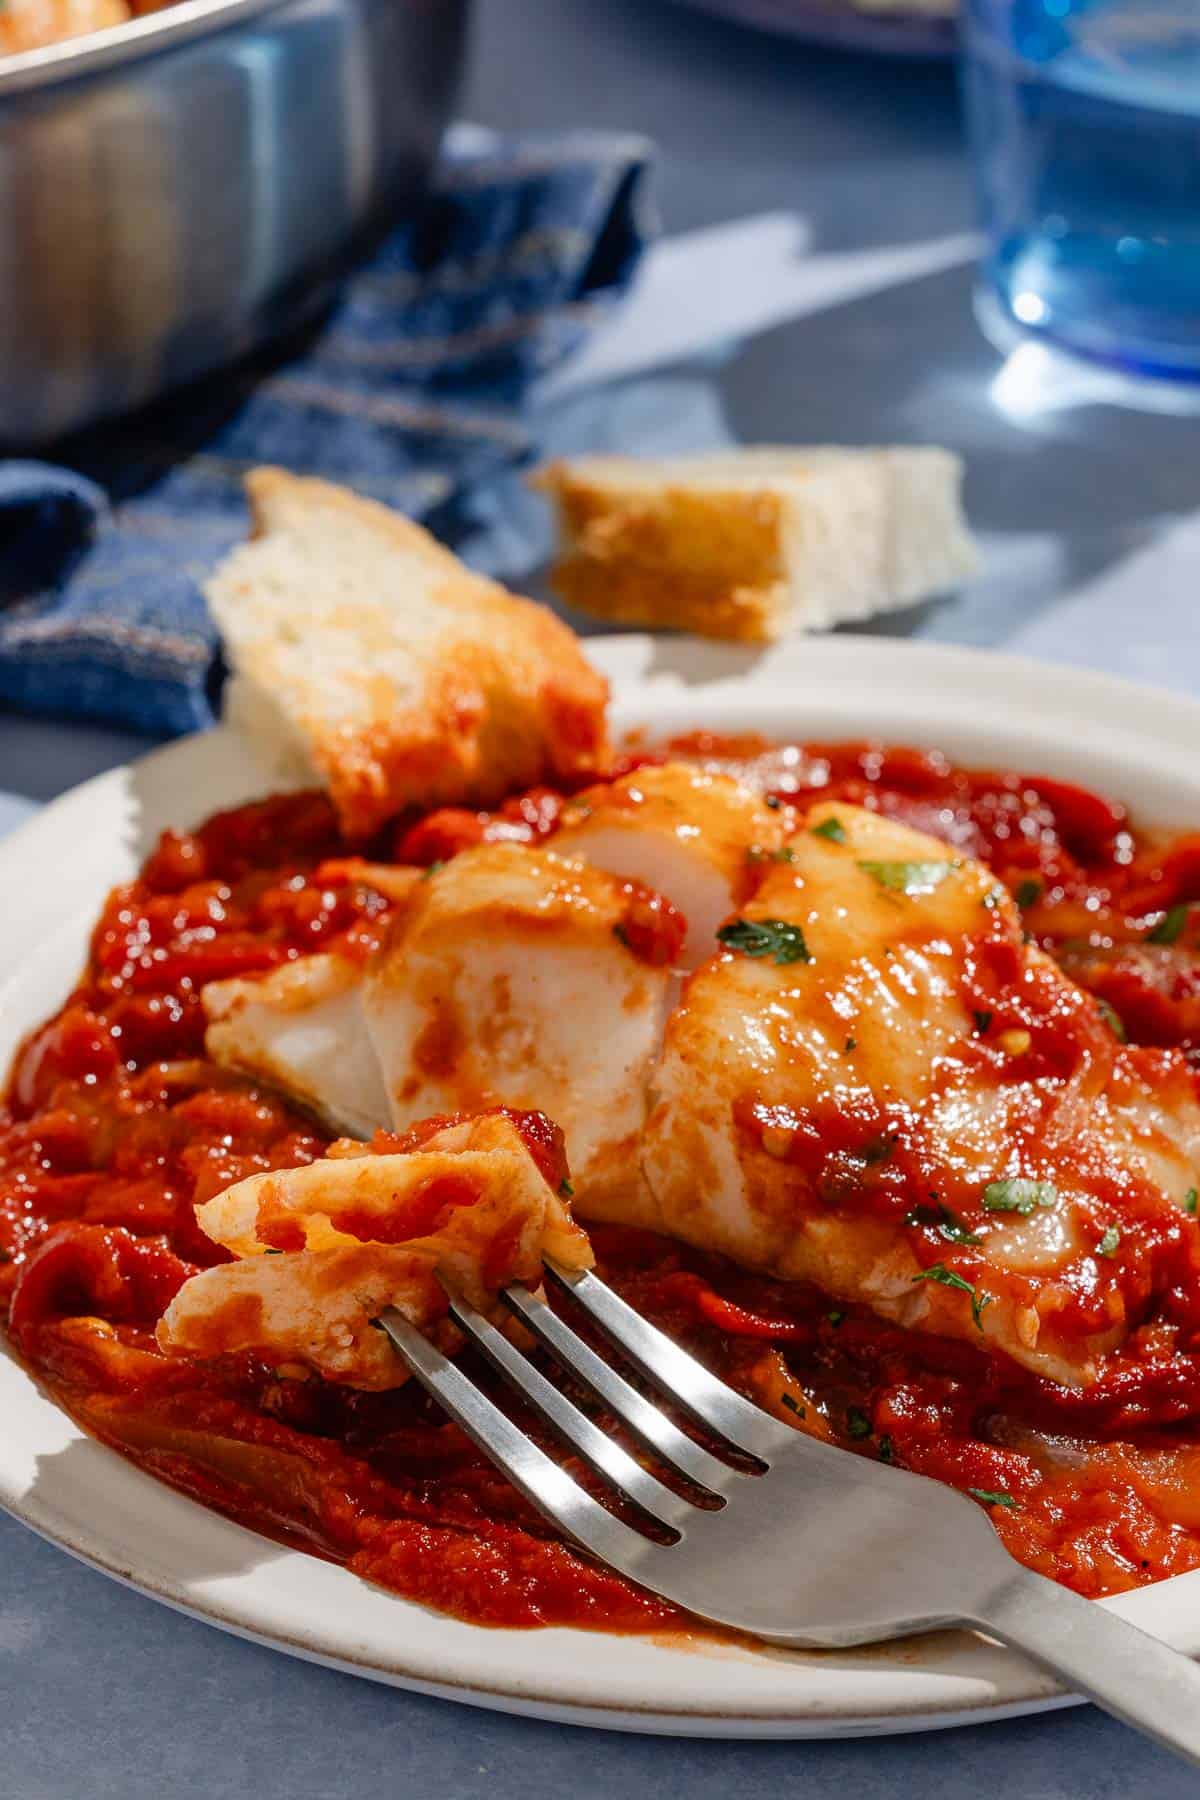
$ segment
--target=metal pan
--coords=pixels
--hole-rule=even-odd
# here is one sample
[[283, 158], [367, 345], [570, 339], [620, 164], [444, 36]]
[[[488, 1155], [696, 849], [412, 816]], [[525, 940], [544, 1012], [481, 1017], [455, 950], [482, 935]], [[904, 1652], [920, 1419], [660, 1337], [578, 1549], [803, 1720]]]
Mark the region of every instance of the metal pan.
[[0, 441], [11, 447], [38, 443], [139, 405], [244, 353], [317, 307], [358, 244], [418, 198], [454, 99], [463, 54], [467, 0], [184, 0], [181, 4], [116, 29], [0, 61]]

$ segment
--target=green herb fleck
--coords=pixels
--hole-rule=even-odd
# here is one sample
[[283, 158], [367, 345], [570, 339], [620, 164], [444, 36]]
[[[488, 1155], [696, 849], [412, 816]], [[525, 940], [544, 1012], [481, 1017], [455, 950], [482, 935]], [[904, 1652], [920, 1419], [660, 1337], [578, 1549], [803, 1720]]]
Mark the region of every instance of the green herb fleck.
[[805, 1410], [790, 1393], [785, 1392], [780, 1395], [781, 1404], [800, 1418], [805, 1417]]
[[942, 1203], [935, 1208], [920, 1205], [911, 1209], [903, 1218], [903, 1225], [911, 1227], [927, 1226], [936, 1229], [941, 1237], [947, 1241], [970, 1246], [978, 1245], [984, 1241], [980, 1235], [969, 1230], [957, 1216]]
[[435, 860], [425, 868], [421, 878], [423, 880], [429, 880], [446, 866], [445, 860]]
[[717, 939], [728, 948], [752, 958], [770, 957], [776, 965], [812, 961], [802, 929], [783, 920], [769, 919], [755, 921], [739, 918], [718, 930]]
[[1127, 1041], [1127, 1034], [1122, 1020], [1112, 1006], [1104, 999], [1098, 997], [1096, 1003], [1102, 1018], [1119, 1042], [1123, 1043]]
[[775, 795], [767, 795], [765, 798], [765, 805], [772, 810], [779, 810], [782, 805], [781, 799]]
[[975, 1029], [981, 1035], [986, 1033], [990, 1027], [994, 1016], [993, 1011], [983, 1010], [976, 1010], [973, 1014]]
[[844, 826], [839, 818], [834, 815], [830, 815], [818, 825], [812, 827], [812, 834], [819, 837], [835, 843], [845, 843], [847, 835]]
[[892, 1438], [886, 1434], [880, 1437], [878, 1445], [878, 1455], [880, 1462], [890, 1464], [894, 1462], [894, 1451]]
[[1190, 1214], [1195, 1215], [1200, 1197], [1197, 1188], [1193, 1186], [1186, 1193], [1184, 1199], [1184, 1208]]
[[1106, 1230], [1096, 1246], [1097, 1254], [1109, 1258], [1114, 1256], [1121, 1240], [1121, 1234], [1119, 1228], [1115, 1225], [1110, 1225]]
[[983, 1190], [982, 1203], [985, 1209], [995, 1212], [1015, 1212], [1027, 1216], [1037, 1207], [1052, 1208], [1058, 1203], [1057, 1188], [1050, 1182], [1021, 1177], [1011, 1177], [992, 1182]]
[[750, 847], [747, 853], [748, 860], [755, 864], [770, 860], [779, 863], [785, 864], [794, 862], [794, 852], [790, 847], [785, 846], [772, 850], [768, 850], [761, 846], [755, 845]]
[[1036, 904], [1041, 897], [1043, 889], [1040, 881], [1033, 879], [1028, 879], [1021, 882], [1015, 891], [1015, 898], [1017, 906], [1023, 910], [1027, 909]]
[[264, 1253], [267, 1255], [279, 1255], [283, 1254], [282, 1250], [276, 1247], [266, 1247]]
[[956, 862], [936, 861], [881, 861], [859, 860], [858, 867], [870, 875], [881, 886], [889, 891], [912, 895], [929, 892], [935, 889], [960, 865]]
[[828, 1312], [826, 1316], [829, 1324], [835, 1329], [839, 1327], [843, 1322], [846, 1316], [845, 1311], [835, 1309]]
[[976, 1288], [961, 1276], [945, 1267], [944, 1263], [938, 1262], [911, 1278], [913, 1282], [933, 1281], [964, 1292], [970, 1296], [972, 1317], [977, 1328], [982, 1330], [982, 1312], [987, 1305], [992, 1303], [994, 1296]]
[[843, 1054], [848, 1055], [852, 1053], [857, 1047], [857, 1040], [853, 1037], [847, 1037], [844, 1044], [843, 1050]]
[[1010, 1509], [1015, 1509], [1018, 1504], [1017, 1500], [1008, 1493], [991, 1491], [970, 1487], [967, 1491], [970, 1495], [986, 1505], [997, 1505]]
[[623, 924], [619, 923], [614, 925], [612, 929], [613, 935], [621, 944], [627, 948], [630, 947], [630, 941], [626, 930]]
[[882, 1135], [865, 1144], [861, 1153], [867, 1166], [872, 1166], [887, 1162], [894, 1156], [898, 1143], [898, 1138]]
[[872, 1431], [871, 1423], [867, 1414], [860, 1408], [852, 1405], [847, 1411], [847, 1429], [849, 1437], [855, 1441], [860, 1441], [870, 1436]]
[[1171, 945], [1177, 942], [1188, 922], [1189, 908], [1187, 904], [1177, 904], [1170, 907], [1155, 926], [1147, 935], [1146, 942], [1158, 945]]
[[569, 1199], [573, 1197], [575, 1191], [572, 1184], [568, 1178], [564, 1177], [560, 1183], [557, 1191], [559, 1196], [565, 1199]]

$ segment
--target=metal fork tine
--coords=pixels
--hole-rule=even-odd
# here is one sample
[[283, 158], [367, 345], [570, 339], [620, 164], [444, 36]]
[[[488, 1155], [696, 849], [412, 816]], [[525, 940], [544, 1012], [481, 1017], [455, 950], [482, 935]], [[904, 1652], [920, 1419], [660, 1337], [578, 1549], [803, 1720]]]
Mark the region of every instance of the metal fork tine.
[[[783, 1426], [786, 1435], [769, 1474], [740, 1484], [730, 1504], [716, 1512], [692, 1511], [698, 1533], [669, 1548], [655, 1543], [608, 1513], [532, 1442], [393, 1307], [377, 1320], [411, 1372], [535, 1507], [595, 1556], [679, 1607], [781, 1644], [842, 1648], [960, 1622], [1020, 1649], [1063, 1681], [1200, 1767], [1200, 1673], [1184, 1656], [1111, 1614], [1012, 1563], [987, 1519], [968, 1499], [924, 1477], [865, 1461]], [[698, 1406], [728, 1393], [686, 1355], [662, 1356], [662, 1333], [630, 1331], [631, 1312], [600, 1282], [584, 1278], [594, 1317], [616, 1321], [613, 1334], [629, 1352]], [[456, 1302], [458, 1320], [529, 1397], [532, 1367], [480, 1314]], [[768, 1435], [747, 1432], [735, 1409], [720, 1408], [721, 1430], [759, 1455], [776, 1450]], [[805, 1526], [802, 1556], [773, 1553], [800, 1519]], [[537, 1403], [563, 1398], [547, 1383]], [[729, 1394], [755, 1421], [758, 1410]]]
[[692, 1504], [662, 1484], [561, 1394], [501, 1332], [467, 1302], [451, 1295], [451, 1315], [522, 1398], [594, 1468], [655, 1519], [681, 1532], [697, 1512]]
[[442, 1355], [397, 1309], [389, 1307], [376, 1320], [414, 1377], [536, 1508], [600, 1559], [631, 1573], [656, 1547], [590, 1497], [571, 1476], [527, 1438], [454, 1364]]
[[547, 1268], [630, 1359], [648, 1377], [702, 1423], [738, 1449], [767, 1461], [795, 1444], [795, 1431], [744, 1399], [640, 1315], [592, 1273], [570, 1270], [547, 1258]]
[[504, 1290], [502, 1296], [540, 1341], [573, 1374], [587, 1385], [610, 1410], [623, 1420], [669, 1464], [711, 1493], [723, 1496], [731, 1486], [745, 1478], [742, 1473], [719, 1460], [677, 1428], [673, 1422], [591, 1349], [543, 1300], [521, 1284], [515, 1284]]

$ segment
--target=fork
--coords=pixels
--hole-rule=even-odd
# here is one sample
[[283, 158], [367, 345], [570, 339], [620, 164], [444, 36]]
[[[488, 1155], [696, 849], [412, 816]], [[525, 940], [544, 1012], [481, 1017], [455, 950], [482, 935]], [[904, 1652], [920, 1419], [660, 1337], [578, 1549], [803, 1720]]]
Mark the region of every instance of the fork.
[[652, 1538], [606, 1509], [506, 1416], [458, 1366], [439, 1352], [393, 1307], [377, 1319], [412, 1374], [530, 1502], [595, 1558], [692, 1613], [779, 1645], [842, 1649], [948, 1626], [973, 1627], [1015, 1648], [1113, 1715], [1200, 1765], [1200, 1672], [1188, 1658], [1110, 1612], [1015, 1563], [977, 1503], [931, 1479], [853, 1455], [789, 1426], [740, 1396], [594, 1276], [547, 1263], [547, 1271], [648, 1382], [676, 1403], [739, 1460], [731, 1463], [694, 1440], [592, 1349], [540, 1296], [521, 1284], [502, 1291], [507, 1305], [552, 1357], [693, 1487], [695, 1500], [664, 1484], [576, 1406], [487, 1318], [447, 1288], [453, 1320], [525, 1402], [657, 1530]]

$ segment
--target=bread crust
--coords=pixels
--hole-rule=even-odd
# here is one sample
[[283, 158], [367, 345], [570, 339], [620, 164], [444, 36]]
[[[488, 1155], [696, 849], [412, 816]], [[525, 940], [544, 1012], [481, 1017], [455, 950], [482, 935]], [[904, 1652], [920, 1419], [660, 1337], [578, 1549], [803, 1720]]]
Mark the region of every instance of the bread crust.
[[631, 625], [689, 630], [711, 637], [746, 642], [771, 641], [790, 629], [819, 629], [863, 619], [950, 588], [978, 566], [959, 502], [960, 462], [949, 453], [930, 447], [859, 449], [744, 446], [729, 452], [640, 463], [631, 457], [601, 456], [556, 461], [533, 473], [530, 484], [552, 499], [559, 527], [559, 552], [550, 576], [553, 588], [568, 605], [583, 613]]
[[589, 479], [585, 470], [559, 460], [536, 472], [531, 484], [551, 497], [558, 507], [561, 529], [560, 553], [550, 573], [555, 592], [569, 605], [586, 614], [626, 624], [672, 628], [738, 641], [767, 642], [781, 631], [788, 595], [782, 504], [776, 496], [761, 490], [696, 490], [668, 481], [652, 490], [622, 490]]

